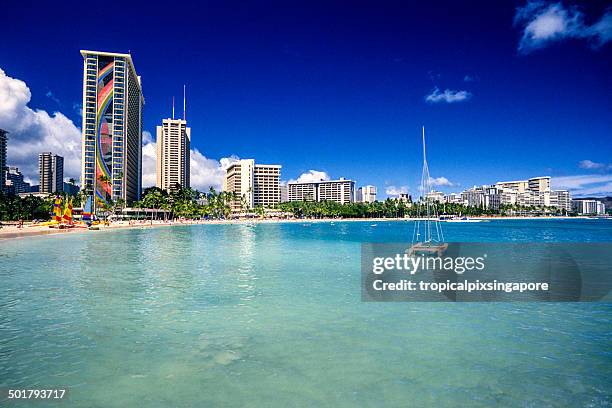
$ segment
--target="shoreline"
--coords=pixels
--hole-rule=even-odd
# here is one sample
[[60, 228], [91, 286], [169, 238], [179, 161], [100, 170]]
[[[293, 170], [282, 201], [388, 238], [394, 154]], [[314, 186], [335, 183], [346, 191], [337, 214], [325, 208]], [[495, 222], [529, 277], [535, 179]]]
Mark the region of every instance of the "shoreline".
[[[207, 220], [185, 221], [177, 221], [171, 222], [157, 221], [131, 224], [127, 221], [123, 221], [115, 222], [107, 226], [100, 224], [99, 230], [94, 232], [107, 231], [121, 229], [131, 229], [195, 225], [246, 224], [256, 224], [299, 223], [364, 222], [411, 222], [419, 220], [423, 220], [423, 218], [356, 218], [340, 219], [332, 218], [310, 219], [266, 219], [254, 218], [249, 219]], [[81, 227], [66, 229], [54, 229], [47, 226], [25, 225], [22, 229], [12, 225], [10, 226], [4, 226], [0, 231], [0, 240], [24, 238], [39, 236], [84, 232], [89, 232], [87, 228]], [[514, 216], [500, 217], [483, 216], [485, 217], [468, 217], [472, 220], [481, 221], [526, 220], [593, 219], [593, 217], [583, 216], [566, 216], [532, 217], [528, 216], [522, 217]]]

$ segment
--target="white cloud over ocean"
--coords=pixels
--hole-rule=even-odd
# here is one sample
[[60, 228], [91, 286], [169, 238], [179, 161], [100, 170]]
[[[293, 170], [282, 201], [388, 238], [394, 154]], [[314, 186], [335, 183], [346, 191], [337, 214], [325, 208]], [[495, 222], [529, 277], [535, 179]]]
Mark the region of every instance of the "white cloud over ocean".
[[453, 183], [447, 178], [445, 177], [440, 177], [434, 178], [430, 177], [430, 182], [432, 186], [443, 186], [450, 187], [458, 185], [459, 184]]
[[590, 170], [611, 170], [612, 168], [612, 164], [608, 163], [609, 164], [596, 162], [589, 160], [583, 160], [579, 162], [579, 167], [583, 169]]
[[601, 196], [612, 195], [612, 174], [590, 174], [586, 175], [581, 175], [554, 177], [551, 180], [551, 188], [556, 189], [567, 190], [571, 192], [573, 196]]
[[298, 182], [302, 183], [309, 182], [326, 181], [331, 179], [328, 173], [324, 171], [312, 170], [312, 169], [302, 174], [295, 180], [291, 180], [288, 182]]
[[409, 191], [409, 187], [405, 185], [400, 186], [390, 185], [386, 187], [385, 192], [387, 196], [392, 197], [396, 197], [400, 195], [401, 194], [407, 194]]
[[28, 106], [31, 99], [31, 91], [24, 81], [8, 76], [0, 67], [0, 127], [9, 132], [9, 139], [7, 151], [7, 163], [12, 166], [17, 166], [23, 173], [27, 181], [38, 185], [38, 156], [40, 152], [50, 151], [64, 157], [64, 173], [65, 179], [72, 178], [79, 179], [81, 163], [81, 130], [70, 119], [60, 112], [49, 113], [40, 109], [33, 109]]
[[518, 49], [522, 53], [527, 53], [546, 46], [554, 42], [571, 38], [587, 40], [594, 48], [599, 47], [612, 39], [612, 9], [608, 9], [592, 26], [585, 23], [584, 13], [577, 6], [565, 5], [561, 2], [529, 1], [526, 5], [517, 9], [513, 24], [521, 28], [522, 34]]
[[473, 96], [470, 92], [463, 90], [454, 90], [446, 89], [445, 91], [441, 92], [439, 88], [435, 87], [432, 92], [424, 97], [425, 101], [431, 104], [440, 103], [454, 103], [461, 102], [469, 100]]

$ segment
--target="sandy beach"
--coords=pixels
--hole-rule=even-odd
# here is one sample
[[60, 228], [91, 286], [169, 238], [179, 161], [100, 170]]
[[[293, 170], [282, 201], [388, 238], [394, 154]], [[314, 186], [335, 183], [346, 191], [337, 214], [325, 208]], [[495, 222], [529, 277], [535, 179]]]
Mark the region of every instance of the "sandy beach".
[[[195, 220], [173, 221], [165, 222], [161, 220], [135, 222], [123, 221], [117, 221], [107, 225], [99, 224], [99, 231], [91, 231], [83, 226], [79, 225], [74, 228], [63, 229], [51, 228], [47, 225], [41, 225], [25, 223], [23, 227], [19, 228], [15, 225], [3, 225], [0, 231], [0, 240], [5, 239], [24, 238], [36, 236], [61, 234], [72, 233], [99, 233], [100, 231], [133, 228], [148, 228], [163, 227], [198, 224], [202, 225], [231, 224], [274, 223], [319, 223], [342, 222], [369, 222], [373, 223], [384, 222], [392, 222], [411, 221], [420, 220], [417, 218], [360, 218], [338, 219], [333, 218], [311, 219], [268, 219], [253, 218], [248, 219], [208, 220]], [[470, 217], [471, 220], [489, 221], [494, 220], [547, 220], [570, 219], [587, 219], [590, 217], [577, 217], [554, 216], [550, 217]]]

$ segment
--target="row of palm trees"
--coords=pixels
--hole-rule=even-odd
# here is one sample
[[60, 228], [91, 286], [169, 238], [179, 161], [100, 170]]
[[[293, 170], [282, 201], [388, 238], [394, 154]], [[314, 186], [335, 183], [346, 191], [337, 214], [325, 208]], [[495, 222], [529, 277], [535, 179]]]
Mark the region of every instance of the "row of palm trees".
[[[170, 192], [156, 187], [145, 189], [142, 199], [131, 204], [133, 208], [162, 210], [165, 217], [200, 218], [229, 218], [236, 209], [243, 213], [247, 212], [248, 207], [244, 197], [235, 192], [217, 192], [212, 186], [206, 194], [194, 189], [177, 187]], [[310, 201], [280, 203], [272, 208], [297, 217], [322, 218], [365, 218], [382, 217], [389, 218], [418, 217], [422, 212], [420, 207], [423, 203], [407, 203], [401, 200], [388, 199], [371, 203], [348, 203], [342, 204], [331, 201], [318, 202]], [[482, 206], [468, 206], [457, 203], [439, 203], [437, 206], [439, 215], [462, 215], [471, 216], [494, 215], [566, 215], [566, 212], [555, 207], [522, 206], [518, 205], [500, 205], [499, 209], [486, 208]], [[125, 206], [125, 200], [110, 200], [98, 202], [98, 207], [106, 216], [119, 214]], [[82, 206], [89, 195], [94, 192], [89, 184], [74, 197], [74, 206]], [[251, 211], [262, 218], [266, 212], [263, 207], [258, 206]], [[99, 181], [104, 185], [111, 185], [110, 177], [100, 174]], [[74, 186], [74, 178], [69, 181]]]
[[233, 208], [238, 208], [243, 210], [247, 208], [245, 198], [234, 192], [218, 192], [212, 187], [205, 193], [189, 188], [178, 188], [170, 192], [156, 187], [152, 187], [145, 190], [141, 199], [132, 204], [133, 208], [164, 210], [165, 216], [193, 219], [200, 218], [212, 218], [219, 219], [228, 218], [231, 216]]

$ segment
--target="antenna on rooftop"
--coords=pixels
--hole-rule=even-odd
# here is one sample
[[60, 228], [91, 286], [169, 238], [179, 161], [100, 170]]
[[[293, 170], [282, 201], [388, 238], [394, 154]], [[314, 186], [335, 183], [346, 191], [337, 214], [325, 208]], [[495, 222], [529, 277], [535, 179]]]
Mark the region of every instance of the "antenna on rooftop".
[[175, 117], [175, 106], [174, 95], [172, 98], [172, 118], [174, 121]]
[[184, 90], [183, 107], [183, 120], [186, 121], [186, 85], [184, 85]]

